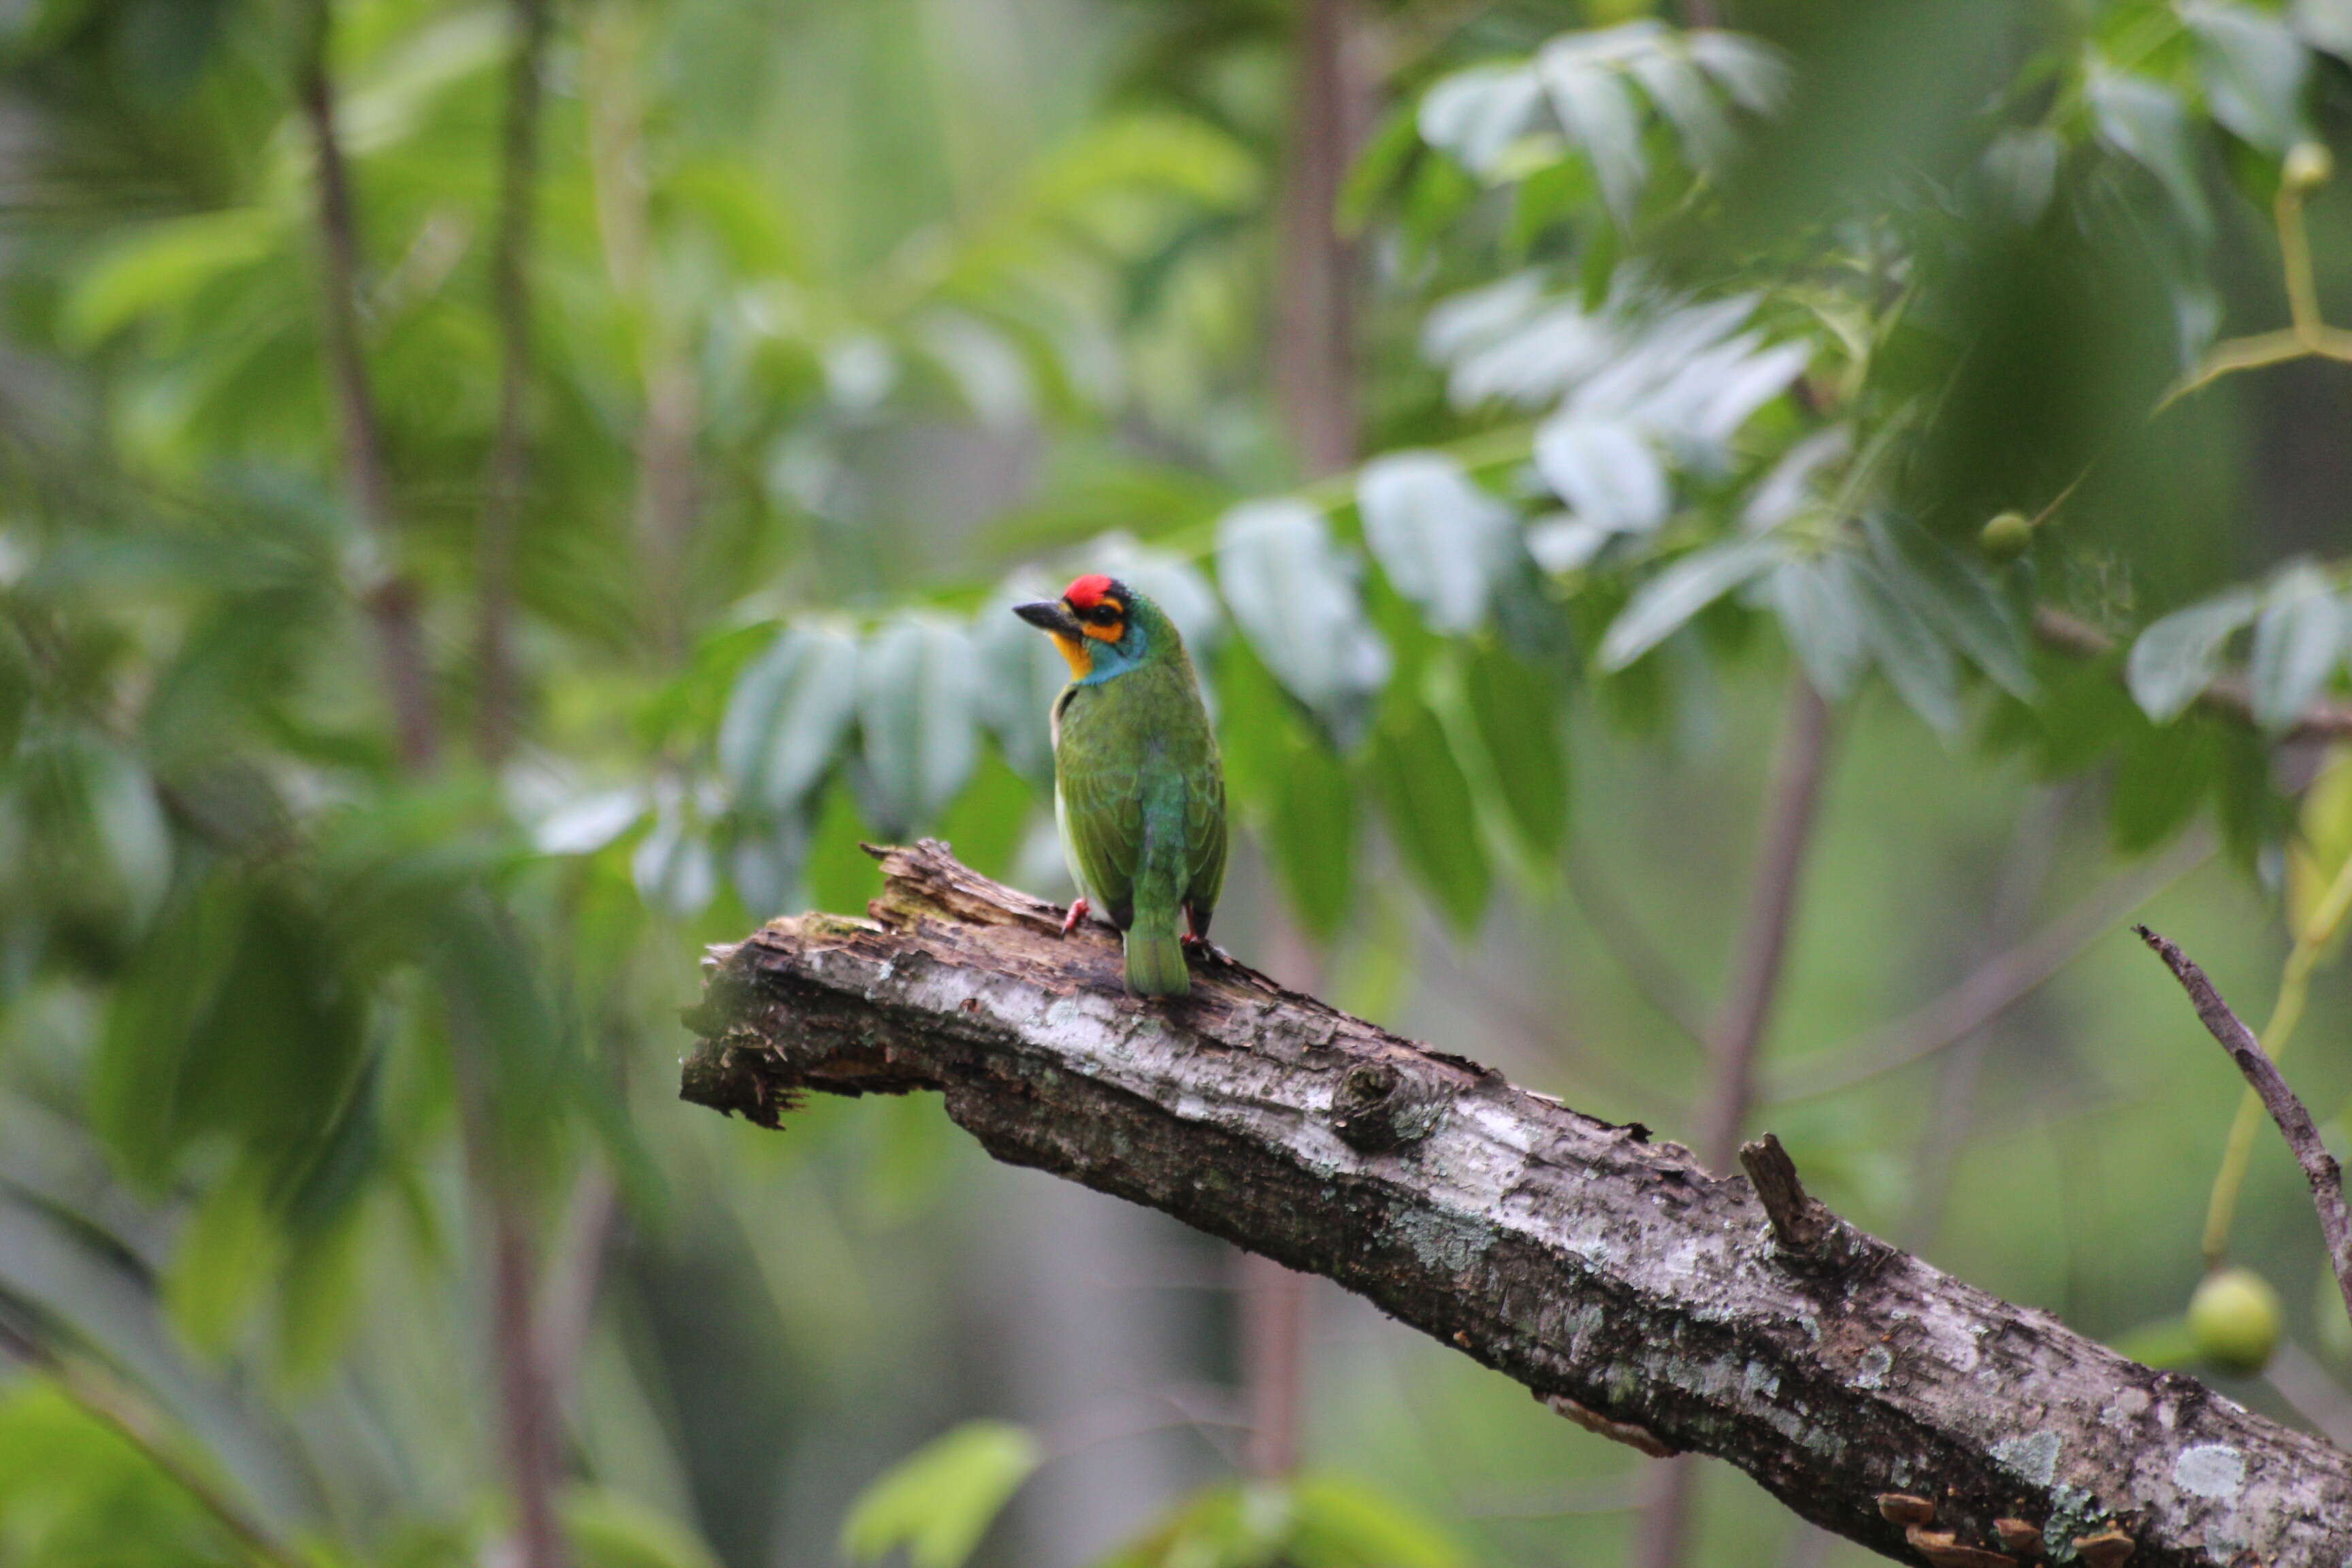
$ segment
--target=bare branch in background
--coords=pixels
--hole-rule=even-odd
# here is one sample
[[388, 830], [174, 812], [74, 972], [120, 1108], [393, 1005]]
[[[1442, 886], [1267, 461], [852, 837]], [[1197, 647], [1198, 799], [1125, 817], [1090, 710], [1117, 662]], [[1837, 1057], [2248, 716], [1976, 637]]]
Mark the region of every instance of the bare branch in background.
[[[2042, 1531], [2054, 1552], [2116, 1534], [2137, 1568], [2221, 1568], [2247, 1550], [2267, 1563], [2334, 1563], [2352, 1548], [2352, 1456], [2245, 1409], [2184, 1375], [2136, 1365], [2036, 1310], [2006, 1304], [1829, 1216], [1841, 1243], [1796, 1264], [1781, 1255], [1749, 1183], [1711, 1175], [1684, 1150], [1576, 1113], [1464, 1059], [1415, 1046], [1229, 963], [1203, 964], [1187, 1000], [1150, 1004], [1124, 994], [1116, 941], [1093, 931], [1061, 939], [1059, 909], [982, 879], [932, 844], [887, 853], [887, 885], [866, 919], [812, 915], [774, 922], [717, 955], [681, 1084], [685, 1099], [776, 1127], [803, 1095], [942, 1091], [947, 1113], [1002, 1161], [1043, 1169], [1147, 1205], [1361, 1293], [1386, 1312], [1527, 1385], [1674, 1447], [1727, 1458], [1803, 1517], [1878, 1552], [1916, 1561], [1906, 1528], [1972, 1563], [1990, 1563], [2006, 1520]], [[1891, 1523], [1879, 1501], [1886, 1494], [1927, 1500], [1928, 1525]]]
[[2142, 940], [2161, 958], [2188, 994], [2200, 1022], [2224, 1048], [2270, 1114], [2302, 1168], [2310, 1186], [2329, 1258], [2348, 1312], [2352, 1312], [2352, 1214], [2347, 1211], [2339, 1163], [2326, 1149], [2308, 1111], [2290, 1089], [2252, 1030], [2236, 1016], [2199, 966], [2171, 942], [2143, 925], [2133, 928]]
[[530, 264], [539, 164], [539, 125], [547, 47], [551, 29], [550, 0], [510, 0], [515, 34], [507, 82], [498, 224], [491, 264], [494, 316], [499, 334], [500, 372], [496, 429], [478, 538], [478, 746], [485, 763], [495, 769], [509, 753], [517, 728], [518, 680], [512, 648], [516, 538], [529, 479], [530, 455], [527, 408], [532, 358]]
[[374, 557], [357, 587], [378, 641], [378, 658], [403, 767], [413, 773], [428, 770], [437, 759], [439, 741], [430, 669], [423, 641], [416, 589], [398, 567], [399, 524], [382, 426], [363, 355], [359, 327], [360, 248], [356, 214], [337, 124], [336, 96], [328, 61], [332, 23], [330, 0], [307, 0], [296, 67], [297, 92], [310, 136], [314, 164], [315, 218], [320, 269], [320, 337], [348, 483]]
[[2214, 847], [2210, 835], [2193, 834], [2159, 858], [2096, 891], [2020, 943], [1996, 955], [1937, 997], [1906, 1016], [1851, 1041], [1773, 1069], [1766, 1078], [1762, 1098], [1770, 1105], [1835, 1092], [1926, 1058], [1966, 1038], [2052, 979], [2131, 913], [2211, 858]]
[[[1769, 791], [1764, 831], [1727, 991], [1707, 1037], [1712, 1066], [1707, 1100], [1701, 1116], [1701, 1151], [1710, 1169], [1726, 1172], [1739, 1152], [1741, 1133], [1755, 1101], [1756, 1057], [1769, 1028], [1782, 979], [1801, 879], [1816, 818], [1831, 738], [1832, 715], [1827, 704], [1801, 670], [1790, 671], [1782, 738]], [[1637, 1560], [1646, 1568], [1678, 1568], [1685, 1559], [1699, 1472], [1696, 1459], [1686, 1457], [1665, 1460], [1657, 1472], [1657, 1492], [1643, 1521]]]

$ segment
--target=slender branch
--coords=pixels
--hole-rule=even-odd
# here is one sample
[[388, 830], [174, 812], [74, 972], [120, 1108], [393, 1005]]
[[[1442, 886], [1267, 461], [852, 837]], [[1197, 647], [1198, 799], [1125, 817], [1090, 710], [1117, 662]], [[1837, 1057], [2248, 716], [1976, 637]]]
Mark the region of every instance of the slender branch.
[[[2311, 974], [2330, 948], [2352, 907], [2352, 857], [2339, 867], [2331, 883], [2296, 929], [2271, 1013], [2259, 1037], [2264, 1052], [2275, 1063], [2292, 1044], [2306, 1007]], [[2251, 1089], [2242, 1096], [2210, 1196], [2202, 1248], [2209, 1268], [2219, 1268], [2225, 1258], [2238, 1199], [2263, 1113], [2259, 1098]]]
[[394, 723], [397, 753], [404, 767], [414, 773], [430, 769], [438, 755], [438, 728], [415, 586], [397, 569], [398, 520], [383, 434], [364, 359], [359, 325], [360, 250], [355, 208], [337, 125], [336, 99], [328, 58], [332, 27], [331, 0], [307, 0], [296, 67], [298, 95], [310, 132], [314, 161], [315, 222], [320, 263], [320, 329], [323, 355], [339, 427], [346, 477], [360, 521], [368, 531], [375, 558], [360, 584], [361, 601], [376, 631], [381, 673]]
[[1779, 1104], [1842, 1090], [1927, 1058], [1969, 1037], [2054, 977], [2133, 911], [2204, 863], [2214, 852], [2210, 838], [2200, 835], [2185, 841], [2152, 863], [2089, 896], [2023, 941], [1995, 956], [1935, 998], [1905, 1016], [1845, 1043], [1777, 1068], [1765, 1079], [1763, 1100]]
[[278, 1540], [184, 1458], [163, 1431], [163, 1420], [139, 1398], [113, 1380], [72, 1361], [0, 1318], [0, 1351], [48, 1375], [58, 1391], [94, 1419], [119, 1434], [257, 1558], [282, 1568], [305, 1568], [306, 1560]]
[[1711, 1168], [1727, 1169], [1738, 1152], [1743, 1125], [1753, 1107], [1757, 1054], [1768, 1028], [1784, 973], [1786, 950], [1794, 923], [1798, 891], [1817, 814], [1830, 738], [1831, 716], [1828, 706], [1801, 672], [1791, 674], [1781, 750], [1773, 778], [1763, 839], [1731, 985], [1708, 1038], [1717, 1067], [1711, 1099], [1703, 1124], [1701, 1148]]
[[478, 546], [478, 649], [479, 689], [477, 722], [478, 747], [485, 763], [495, 768], [508, 756], [517, 730], [517, 680], [512, 647], [516, 536], [529, 479], [530, 452], [526, 412], [532, 358], [530, 272], [539, 165], [539, 123], [546, 54], [551, 29], [551, 0], [509, 0], [515, 37], [509, 67], [501, 159], [501, 192], [491, 267], [493, 310], [499, 331], [500, 371], [496, 428]]
[[[1767, 1032], [1782, 978], [1800, 883], [1818, 810], [1832, 721], [1828, 706], [1801, 671], [1791, 670], [1780, 750], [1768, 799], [1766, 823], [1731, 982], [1707, 1040], [1714, 1064], [1699, 1145], [1709, 1168], [1726, 1171], [1738, 1152], [1742, 1130], [1754, 1106], [1757, 1055]], [[1655, 1494], [1643, 1520], [1636, 1560], [1646, 1568], [1677, 1568], [1685, 1560], [1690, 1520], [1700, 1476], [1694, 1458], [1670, 1459], [1658, 1472]]]
[[[2099, 658], [2115, 652], [2117, 640], [2098, 627], [2063, 611], [2045, 605], [2035, 608], [2032, 624], [2035, 637], [2053, 649], [2086, 658]], [[2250, 689], [2241, 676], [2225, 675], [2216, 679], [2197, 699], [2198, 707], [2252, 728], [2257, 725]], [[2286, 731], [2283, 739], [2352, 739], [2352, 705], [2320, 700]]]
[[2352, 1312], [2352, 1212], [2347, 1212], [2339, 1164], [2326, 1149], [2306, 1109], [2290, 1089], [2255, 1036], [2229, 1007], [2200, 967], [2169, 941], [2142, 924], [2133, 929], [2164, 962], [2188, 994], [2200, 1022], [2224, 1048], [2270, 1114], [2302, 1168], [2310, 1187], [2331, 1262], [2348, 1312]]
[[1714, 1177], [1688, 1153], [1519, 1089], [1475, 1063], [1402, 1040], [1223, 961], [1203, 961], [1186, 1000], [1146, 1003], [1123, 993], [1115, 941], [1097, 931], [1059, 938], [1059, 909], [986, 881], [932, 845], [887, 852], [885, 889], [865, 919], [814, 915], [772, 923], [715, 956], [681, 1089], [689, 1100], [778, 1126], [803, 1095], [942, 1092], [947, 1113], [995, 1155], [1141, 1203], [1362, 1294], [1389, 1314], [1528, 1386], [1667, 1447], [1727, 1458], [1809, 1521], [1902, 1561], [1994, 1567], [2006, 1520], [2041, 1531], [2054, 1558], [2131, 1548], [2130, 1568], [2224, 1568], [2243, 1551], [2266, 1563], [2336, 1563], [2352, 1549], [2352, 1456], [2216, 1395], [2189, 1376], [2141, 1367], [2073, 1332], [2045, 1312], [2008, 1305], [1839, 1222], [1831, 1264], [1783, 1256], [1750, 1184]]

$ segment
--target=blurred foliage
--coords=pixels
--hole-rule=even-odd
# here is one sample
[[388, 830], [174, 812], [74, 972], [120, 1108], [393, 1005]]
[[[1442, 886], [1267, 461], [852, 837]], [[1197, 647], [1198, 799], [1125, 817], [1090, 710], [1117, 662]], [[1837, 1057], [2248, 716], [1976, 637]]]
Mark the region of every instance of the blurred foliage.
[[[1897, 6], [1747, 0], [1706, 29], [1643, 3], [1361, 7], [1379, 110], [1334, 218], [1360, 255], [1362, 468], [1299, 485], [1267, 387], [1296, 8], [1055, 0], [576, 0], [555, 10], [529, 268], [528, 464], [508, 604], [485, 567], [503, 336], [493, 289], [511, 13], [486, 0], [340, 0], [330, 60], [357, 200], [358, 313], [398, 526], [377, 532], [352, 500], [322, 342], [314, 160], [287, 8], [270, 0], [30, 0], [0, 16], [11, 178], [0, 268], [0, 1323], [32, 1369], [0, 1386], [0, 1563], [473, 1563], [506, 1539], [488, 1258], [502, 1219], [529, 1235], [563, 1412], [564, 1532], [587, 1565], [1018, 1559], [1019, 1517], [1076, 1451], [999, 1421], [1021, 1395], [971, 1373], [967, 1238], [1011, 1194], [928, 1103], [811, 1107], [779, 1141], [679, 1113], [666, 1090], [696, 947], [803, 904], [856, 909], [874, 885], [857, 840], [939, 831], [982, 869], [1056, 888], [1045, 715], [1063, 667], [1006, 609], [1082, 570], [1116, 572], [1170, 611], [1202, 664], [1245, 840], [1222, 937], [1248, 955], [1286, 920], [1328, 952], [1335, 995], [1611, 1113], [1681, 1127], [1698, 1087], [1639, 933], [1665, 931], [1665, 980], [1702, 991], [1728, 934], [1776, 690], [1791, 665], [1839, 707], [1843, 748], [1778, 1039], [1832, 1051], [2023, 936], [1982, 910], [2066, 906], [2114, 860], [2211, 828], [2235, 864], [2166, 894], [2159, 916], [2242, 1002], [2318, 1014], [2296, 1074], [2324, 1111], [2352, 1094], [2338, 981], [2352, 766], [2294, 736], [2299, 715], [2346, 695], [2352, 619], [2340, 471], [2341, 357], [2352, 218], [2327, 170], [2352, 121], [2352, 13], [2340, 0]], [[1841, 1208], [2094, 1332], [2183, 1343], [2206, 1182], [2236, 1092], [2177, 1004], [2122, 947], [2105, 942], [1973, 1043], [1769, 1113]], [[1626, 1531], [1623, 1460], [1430, 1348], [1365, 1342], [1324, 1356], [1311, 1474], [1286, 1487], [1232, 1482], [1200, 1415], [1179, 1421], [1195, 1479], [1110, 1560], [1152, 1565], [1613, 1562]], [[2231, 1248], [2280, 1281], [2285, 1337], [2343, 1373], [2352, 1333], [2332, 1297], [2295, 1310], [2316, 1258], [2291, 1167], [2261, 1146]], [[413, 592], [443, 765], [400, 766], [375, 637], [387, 581]], [[1719, 1491], [1707, 1562], [1774, 1560], [1761, 1494]], [[514, 650], [520, 744], [466, 755], [498, 688], [480, 660], [493, 626]], [[1219, 1295], [1194, 1371], [1223, 1378], [1231, 1316]], [[2103, 656], [2035, 637], [2055, 610], [2113, 645]], [[2305, 1394], [2241, 1379], [2230, 1390], [2279, 1411]], [[2245, 722], [2200, 702], [2222, 679], [2244, 694]]]

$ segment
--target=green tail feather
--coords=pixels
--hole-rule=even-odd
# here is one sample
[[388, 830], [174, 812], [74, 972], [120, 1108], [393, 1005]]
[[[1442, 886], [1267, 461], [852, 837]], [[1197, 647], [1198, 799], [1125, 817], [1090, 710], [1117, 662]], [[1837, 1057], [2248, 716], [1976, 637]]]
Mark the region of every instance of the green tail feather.
[[1142, 996], [1165, 996], [1187, 994], [1190, 988], [1189, 968], [1177, 926], [1172, 922], [1163, 931], [1146, 931], [1139, 918], [1137, 925], [1125, 934], [1125, 979], [1129, 990]]

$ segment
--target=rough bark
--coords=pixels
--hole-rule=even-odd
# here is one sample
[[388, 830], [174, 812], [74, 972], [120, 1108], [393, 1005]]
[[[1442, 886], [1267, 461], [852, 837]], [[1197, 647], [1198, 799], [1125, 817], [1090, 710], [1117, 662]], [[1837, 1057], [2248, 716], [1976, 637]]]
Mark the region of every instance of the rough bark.
[[2037, 1310], [2004, 1303], [1823, 1214], [1828, 1231], [1801, 1251], [1781, 1244], [1748, 1179], [1710, 1175], [1682, 1147], [1583, 1115], [1465, 1059], [1399, 1038], [1224, 962], [1203, 962], [1190, 999], [1146, 1004], [1123, 994], [1116, 942], [1098, 933], [1058, 938], [1059, 909], [981, 879], [929, 842], [883, 855], [888, 884], [866, 920], [815, 914], [774, 922], [713, 958], [682, 1097], [774, 1127], [804, 1093], [943, 1092], [947, 1111], [1000, 1160], [1047, 1170], [1155, 1208], [1299, 1269], [1323, 1274], [1516, 1381], [1582, 1424], [1644, 1447], [1709, 1453], [1738, 1466], [1807, 1520], [1905, 1562], [1991, 1565], [2029, 1524], [2058, 1562], [2109, 1560], [2127, 1538], [2133, 1564], [2341, 1564], [2352, 1551], [2352, 1456], [2248, 1411], [2189, 1377], [2132, 1363]]

